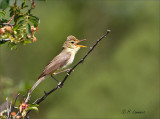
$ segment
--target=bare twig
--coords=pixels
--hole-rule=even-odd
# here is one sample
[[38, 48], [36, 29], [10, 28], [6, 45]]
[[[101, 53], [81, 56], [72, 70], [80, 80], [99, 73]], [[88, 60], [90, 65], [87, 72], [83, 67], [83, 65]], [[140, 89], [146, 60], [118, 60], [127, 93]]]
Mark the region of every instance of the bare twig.
[[9, 21], [8, 24], [10, 24], [10, 23], [13, 19], [15, 15], [13, 15]]
[[16, 102], [18, 97], [19, 97], [20, 93], [16, 96], [13, 106], [13, 108], [18, 108], [16, 107], [15, 106]]
[[10, 20], [6, 23], [0, 23], [0, 25], [3, 25], [14, 26], [16, 25], [16, 23], [14, 24], [10, 24], [10, 23], [13, 19], [15, 15], [13, 15]]
[[34, 104], [38, 103], [36, 102], [41, 98], [36, 99], [33, 103]]
[[9, 39], [0, 39], [0, 42], [5, 41], [3, 42], [10, 41], [10, 39]]
[[11, 112], [12, 102], [12, 100], [9, 105], [8, 112], [7, 110], [8, 118], [9, 119], [10, 119], [11, 115], [10, 116]]
[[[62, 81], [63, 82], [61, 82], [53, 89], [48, 92], [45, 92], [44, 90], [44, 95], [35, 103], [38, 104], [39, 104], [46, 99], [48, 95], [49, 95], [58, 89], [63, 87], [64, 82], [66, 81], [68, 77], [71, 73], [79, 64], [84, 62], [85, 58], [89, 55], [98, 44], [101, 40], [105, 38], [110, 32], [110, 30], [107, 30], [105, 34], [99, 39], [97, 41], [91, 48], [90, 46], [90, 49], [82, 59], [69, 70], [66, 75]], [[31, 110], [27, 112], [26, 116], [27, 118], [27, 116], [31, 111]]]
[[19, 114], [19, 110], [16, 115], [15, 114], [15, 118], [14, 116], [13, 119], [17, 119], [16, 118]]
[[15, 24], [4, 23], [0, 23], [0, 25], [6, 25], [11, 26], [15, 26]]

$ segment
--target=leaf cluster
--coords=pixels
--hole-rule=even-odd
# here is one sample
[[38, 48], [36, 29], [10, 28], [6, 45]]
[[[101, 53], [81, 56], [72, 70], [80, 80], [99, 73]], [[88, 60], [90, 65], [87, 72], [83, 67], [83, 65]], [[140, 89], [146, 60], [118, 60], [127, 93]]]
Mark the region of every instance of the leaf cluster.
[[[17, 0], [15, 0], [14, 4], [10, 6], [9, 5], [9, 0], [2, 0], [1, 4], [0, 5], [0, 42], [0, 46], [1, 46], [8, 42], [8, 47], [12, 49], [17, 47], [18, 44], [22, 44], [24, 45], [27, 43], [35, 42], [37, 40], [35, 36], [36, 31], [38, 31], [38, 26], [40, 22], [39, 18], [31, 13], [32, 10], [35, 9], [36, 6], [34, 1], [31, 1], [30, 5], [27, 4], [26, 0], [22, 0], [24, 1], [18, 7], [17, 2]], [[8, 6], [10, 8], [8, 12], [11, 19], [9, 20], [6, 19], [6, 11], [5, 11]], [[12, 24], [11, 25], [11, 20], [14, 23]]]

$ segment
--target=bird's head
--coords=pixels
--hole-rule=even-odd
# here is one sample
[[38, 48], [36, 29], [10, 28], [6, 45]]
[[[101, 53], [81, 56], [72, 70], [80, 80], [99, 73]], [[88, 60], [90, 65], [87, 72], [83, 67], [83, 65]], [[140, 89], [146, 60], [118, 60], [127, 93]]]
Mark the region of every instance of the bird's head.
[[64, 42], [63, 47], [64, 48], [68, 48], [73, 49], [77, 51], [82, 47], [86, 47], [87, 46], [79, 45], [77, 44], [87, 39], [80, 40], [76, 39], [77, 38], [71, 35], [69, 36], [68, 36], [66, 41]]

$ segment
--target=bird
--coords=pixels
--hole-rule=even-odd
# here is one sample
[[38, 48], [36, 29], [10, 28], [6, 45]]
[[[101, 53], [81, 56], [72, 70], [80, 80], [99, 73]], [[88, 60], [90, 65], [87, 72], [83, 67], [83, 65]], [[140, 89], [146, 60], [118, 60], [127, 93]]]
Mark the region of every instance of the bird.
[[68, 69], [65, 69], [71, 64], [72, 64], [76, 54], [78, 50], [82, 47], [87, 47], [83, 45], [79, 45], [77, 44], [87, 39], [79, 40], [74, 36], [72, 35], [69, 36], [68, 36], [62, 47], [62, 51], [55, 57], [50, 61], [50, 62], [44, 69], [40, 76], [39, 76], [37, 81], [29, 91], [29, 94], [31, 94], [36, 87], [45, 79], [46, 79], [47, 76], [51, 76], [53, 78], [58, 82], [60, 82], [54, 78], [53, 75], [56, 75], [63, 72], [68, 71]]

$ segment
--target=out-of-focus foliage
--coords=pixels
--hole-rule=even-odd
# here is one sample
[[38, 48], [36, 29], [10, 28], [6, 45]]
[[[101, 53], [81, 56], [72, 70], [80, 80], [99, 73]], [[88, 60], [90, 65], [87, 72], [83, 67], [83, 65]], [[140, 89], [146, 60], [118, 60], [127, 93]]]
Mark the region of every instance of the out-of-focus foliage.
[[[21, 0], [21, 4], [15, 0], [15, 2], [12, 1], [11, 5], [9, 7], [9, 0], [3, 0], [2, 2], [1, 0], [0, 8], [3, 10], [0, 10], [0, 46], [1, 46], [8, 42], [8, 46], [10, 49], [17, 48], [18, 43], [19, 44], [23, 44], [24, 45], [27, 43], [31, 43], [31, 40], [33, 40], [33, 42], [36, 42], [35, 32], [38, 30], [39, 18], [32, 14], [31, 12], [35, 7], [36, 6], [34, 1], [31, 1], [30, 6], [27, 4], [26, 0]], [[4, 9], [8, 8], [10, 18], [9, 20], [7, 19], [6, 18], [8, 14], [6, 15], [7, 10]], [[13, 22], [11, 25], [11, 21], [13, 20]]]
[[[153, 0], [112, 0], [95, 0], [93, 1], [89, 0], [83, 1], [85, 0], [55, 0], [57, 1], [47, 0], [46, 2], [36, 1], [36, 9], [32, 12], [42, 20], [36, 37], [40, 40], [34, 44], [28, 45], [20, 48], [16, 51], [10, 51], [6, 50], [6, 46], [0, 48], [0, 82], [7, 76], [12, 82], [13, 87], [17, 87], [15, 91], [11, 90], [8, 94], [4, 91], [12, 87], [11, 86], [3, 84], [3, 88], [0, 89], [0, 103], [5, 100], [5, 97], [11, 97], [11, 93], [19, 91], [19, 90], [24, 93], [28, 89], [37, 81], [37, 78], [43, 70], [46, 64], [61, 51], [61, 47], [63, 43], [68, 35], [73, 35], [80, 39], [86, 38], [88, 40], [83, 44], [88, 46], [88, 49], [81, 49], [76, 56], [73, 64], [77, 62], [89, 49], [90, 46], [101, 36], [102, 36], [106, 29], [112, 30], [108, 37], [101, 42], [86, 60], [83, 64], [78, 66], [64, 85], [64, 87], [48, 97], [39, 107], [39, 113], [32, 112], [30, 117], [35, 118], [43, 118], [47, 119], [54, 118], [97, 118], [138, 119], [136, 118], [145, 119], [158, 119], [160, 110], [159, 107], [159, 35], [159, 1]], [[56, 83], [52, 78], [48, 78], [39, 85], [33, 93], [32, 97], [32, 101], [43, 95], [43, 90], [48, 91], [54, 87]], [[63, 74], [56, 76], [60, 81], [63, 77]], [[137, 114], [133, 113], [136, 111], [143, 113]], [[4, 92], [2, 95], [2, 89]]]
[[8, 7], [9, 3], [9, 0], [4, 0], [0, 1], [0, 7], [3, 11], [4, 10]]

